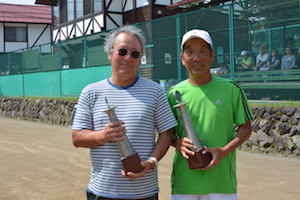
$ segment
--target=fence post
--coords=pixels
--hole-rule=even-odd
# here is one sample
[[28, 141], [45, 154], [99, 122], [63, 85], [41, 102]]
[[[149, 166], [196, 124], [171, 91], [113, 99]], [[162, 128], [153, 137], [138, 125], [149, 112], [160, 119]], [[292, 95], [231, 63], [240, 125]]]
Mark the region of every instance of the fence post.
[[61, 70], [63, 66], [63, 62], [62, 55], [63, 54], [62, 51], [62, 44], [61, 40], [57, 41], [59, 42], [59, 66], [60, 64], [59, 69]]
[[41, 56], [41, 51], [42, 53], [41, 45], [39, 45], [39, 55], [38, 53], [39, 57], [39, 61], [38, 59], [39, 64], [39, 68], [41, 72], [43, 70]]
[[235, 76], [234, 68], [235, 70], [234, 54], [235, 50], [234, 45], [234, 22], [233, 15], [234, 13], [233, 4], [230, 4], [229, 7], [229, 38], [229, 42], [230, 60], [230, 76], [233, 81], [234, 79], [234, 74]]
[[25, 67], [25, 62], [24, 49], [22, 49], [22, 70], [24, 74], [26, 72]]
[[179, 51], [179, 54], [177, 53], [177, 77], [178, 81], [181, 81], [182, 80], [181, 65], [181, 60], [178, 56], [180, 53], [181, 50], [180, 45], [181, 36], [180, 29], [180, 17], [178, 16], [176, 16], [176, 41], [177, 51]]
[[11, 71], [11, 53], [12, 52], [8, 53], [8, 69], [7, 69], [10, 75]]
[[87, 39], [85, 34], [84, 36], [84, 64], [83, 62], [84, 66], [84, 67], [88, 67], [88, 52], [87, 47], [88, 49], [87, 44]]

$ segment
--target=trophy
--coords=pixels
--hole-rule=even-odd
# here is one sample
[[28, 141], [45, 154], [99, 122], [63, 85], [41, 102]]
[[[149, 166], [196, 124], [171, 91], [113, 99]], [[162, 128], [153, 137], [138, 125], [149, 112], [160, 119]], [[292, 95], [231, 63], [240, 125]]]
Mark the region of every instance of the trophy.
[[191, 150], [195, 152], [195, 154], [193, 155], [189, 155], [189, 159], [187, 159], [188, 164], [190, 169], [197, 169], [206, 167], [210, 162], [212, 160], [212, 156], [211, 153], [204, 150], [204, 146], [201, 143], [193, 126], [190, 118], [189, 117], [186, 109], [185, 106], [188, 102], [186, 102], [182, 103], [182, 100], [180, 92], [176, 91], [174, 93], [174, 97], [178, 104], [173, 106], [173, 108], [178, 108], [180, 112], [183, 123], [184, 129], [188, 138], [192, 140], [193, 143], [196, 147], [196, 149]]
[[[124, 170], [126, 173], [130, 171], [136, 173], [140, 172], [145, 168], [140, 164], [141, 160], [138, 154], [133, 148], [129, 140], [125, 134], [126, 139], [122, 141], [117, 142], [118, 147], [120, 155], [120, 159]], [[107, 113], [111, 122], [119, 121], [115, 113], [115, 110], [114, 110], [117, 106], [110, 107], [107, 100], [106, 96], [104, 96], [106, 104], [107, 104], [108, 108], [109, 109], [102, 111], [106, 113]]]

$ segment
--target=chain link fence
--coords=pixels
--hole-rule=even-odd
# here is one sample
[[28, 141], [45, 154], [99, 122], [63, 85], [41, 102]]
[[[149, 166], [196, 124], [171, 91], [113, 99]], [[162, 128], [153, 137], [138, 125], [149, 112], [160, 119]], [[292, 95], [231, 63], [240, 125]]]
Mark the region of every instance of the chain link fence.
[[[299, 0], [284, 1], [280, 0], [252, 0], [232, 3], [225, 5], [195, 10], [176, 15], [136, 24], [140, 28], [144, 31], [147, 42], [145, 55], [143, 56], [139, 73], [140, 75], [158, 82], [167, 90], [172, 85], [188, 77], [187, 72], [180, 60], [180, 41], [183, 34], [187, 31], [194, 28], [204, 29], [210, 32], [213, 40], [216, 53], [216, 57], [211, 70], [213, 74], [223, 67], [228, 68], [227, 73], [219, 75], [234, 80], [243, 87], [249, 99], [260, 99], [299, 100], [300, 88], [300, 6]], [[0, 75], [15, 75], [60, 70], [79, 69], [106, 66], [110, 65], [106, 54], [103, 49], [104, 39], [108, 31], [98, 33], [51, 44], [47, 44], [32, 48], [0, 55]], [[259, 67], [255, 68], [257, 57], [262, 47], [270, 55], [273, 50], [277, 50], [277, 56], [280, 62], [277, 66], [267, 70]], [[243, 50], [247, 51], [247, 55], [252, 58], [253, 65], [249, 70], [244, 70], [241, 62], [243, 58], [240, 54]], [[290, 49], [293, 65], [292, 69], [281, 69], [281, 63], [286, 57], [286, 48]], [[4, 88], [6, 84], [0, 81]], [[66, 85], [62, 87], [70, 87]]]

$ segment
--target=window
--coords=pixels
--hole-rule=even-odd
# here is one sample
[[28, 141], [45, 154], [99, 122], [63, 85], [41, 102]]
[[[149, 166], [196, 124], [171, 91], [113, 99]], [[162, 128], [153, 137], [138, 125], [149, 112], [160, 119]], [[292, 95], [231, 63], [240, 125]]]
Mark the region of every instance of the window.
[[92, 7], [91, 0], [85, 0], [84, 3], [84, 15], [86, 15], [92, 13]]
[[94, 0], [94, 13], [102, 11], [102, 0]]
[[83, 16], [84, 12], [83, 0], [76, 0], [76, 18], [79, 18]]
[[5, 27], [5, 41], [8, 42], [27, 42], [27, 31], [26, 27]]
[[60, 24], [61, 23], [67, 22], [67, 1], [60, 1], [59, 8], [60, 19], [59, 17]]
[[68, 0], [67, 3], [67, 17], [68, 15], [67, 20], [69, 21], [74, 20], [74, 1], [72, 0]]
[[54, 26], [58, 26], [60, 22], [59, 21], [59, 7], [58, 6], [54, 6], [53, 9], [54, 19], [54, 23], [53, 21], [54, 25]]

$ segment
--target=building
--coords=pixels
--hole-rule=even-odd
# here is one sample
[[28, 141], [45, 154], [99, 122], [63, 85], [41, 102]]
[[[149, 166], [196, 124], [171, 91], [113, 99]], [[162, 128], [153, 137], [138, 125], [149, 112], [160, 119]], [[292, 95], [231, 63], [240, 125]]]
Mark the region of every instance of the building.
[[51, 43], [51, 35], [52, 33], [51, 28], [52, 20], [51, 11], [51, 7], [47, 6], [43, 6], [37, 5], [38, 6], [20, 5], [6, 4], [0, 3], [0, 53], [10, 52], [25, 48], [30, 49], [36, 46], [47, 43]]
[[226, 2], [226, 0], [212, 0], [210, 1], [200, 0], [128, 0], [124, 1], [116, 0], [36, 0], [36, 4], [50, 5], [53, 9], [53, 18], [54, 22], [53, 31], [53, 41], [65, 40], [71, 38], [78, 37], [116, 28], [126, 24], [133, 24], [141, 22], [151, 21], [151, 20], [177, 14], [185, 11], [185, 8], [198, 7], [205, 7], [215, 5]]
[[[293, 41], [294, 48], [300, 48], [299, 0], [284, 1], [280, 0], [251, 0], [227, 2], [220, 0], [185, 0], [181, 1], [163, 0], [100, 0], [36, 0], [36, 3], [41, 4], [51, 5], [53, 22], [53, 39], [51, 43], [35, 46], [18, 51], [0, 54], [0, 70], [7, 69], [6, 75], [13, 76], [0, 76], [0, 95], [9, 96], [77, 96], [86, 84], [107, 78], [111, 73], [111, 67], [106, 53], [103, 49], [105, 35], [113, 28], [133, 23], [145, 33], [146, 41], [146, 51], [142, 58], [139, 70], [139, 75], [161, 83], [165, 89], [177, 82], [187, 78], [187, 72], [180, 60], [180, 41], [182, 36], [186, 31], [196, 27], [209, 31], [212, 36], [216, 53], [216, 58], [212, 65], [215, 69], [225, 60], [230, 63], [230, 73], [228, 77], [235, 80], [239, 80], [241, 75], [236, 72], [239, 68], [240, 52], [248, 48], [257, 55], [260, 45], [268, 46], [268, 51], [275, 49], [281, 53], [285, 49], [287, 41]], [[279, 83], [275, 81], [258, 82], [258, 86], [262, 87], [262, 96], [273, 94], [269, 98], [276, 95], [277, 100], [283, 97], [286, 99], [295, 98], [292, 94], [299, 94], [299, 88], [292, 90], [288, 85], [280, 83], [277, 88], [271, 85]], [[252, 88], [248, 88], [246, 92], [252, 96], [251, 90], [257, 92], [257, 85]], [[291, 81], [285, 82], [295, 87], [297, 76]], [[81, 8], [85, 8], [80, 18], [75, 13]], [[249, 81], [259, 80], [250, 73]], [[95, 6], [99, 8], [104, 7], [103, 11], [95, 11]], [[279, 76], [289, 81], [291, 76]], [[278, 76], [268, 76], [268, 80], [274, 79]], [[272, 73], [277, 73], [275, 69]]]

